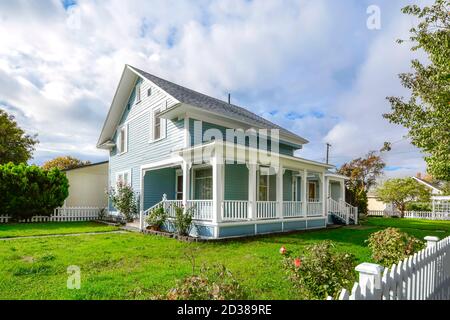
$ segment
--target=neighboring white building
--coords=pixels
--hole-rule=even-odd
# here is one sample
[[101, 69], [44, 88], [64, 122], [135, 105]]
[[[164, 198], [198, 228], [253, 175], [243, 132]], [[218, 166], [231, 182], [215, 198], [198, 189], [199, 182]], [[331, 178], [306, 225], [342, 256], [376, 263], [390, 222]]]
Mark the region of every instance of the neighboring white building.
[[108, 199], [105, 192], [108, 187], [108, 161], [102, 162], [87, 165], [71, 169], [64, 170], [69, 181], [69, 195], [65, 202], [65, 207], [93, 207], [106, 208], [108, 204]]
[[428, 182], [418, 177], [411, 177], [414, 179], [425, 186], [430, 189], [432, 195], [434, 196], [438, 195], [442, 195], [443, 193], [439, 186], [435, 184]]

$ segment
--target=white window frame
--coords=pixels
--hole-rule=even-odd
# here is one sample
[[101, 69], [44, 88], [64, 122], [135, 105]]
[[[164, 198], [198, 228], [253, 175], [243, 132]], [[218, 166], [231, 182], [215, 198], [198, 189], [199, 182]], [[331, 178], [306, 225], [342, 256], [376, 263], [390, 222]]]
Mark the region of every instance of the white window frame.
[[[178, 182], [178, 178], [183, 176], [183, 171], [181, 169], [177, 169], [176, 171], [175, 178], [175, 199], [178, 200], [178, 189], [179, 185]], [[182, 190], [181, 194], [183, 197], [183, 192]], [[181, 198], [182, 201], [182, 197]]]
[[[128, 150], [128, 124], [126, 124], [124, 125], [119, 127], [118, 130], [117, 148], [119, 152], [118, 154], [121, 155], [127, 152]], [[121, 150], [122, 141], [122, 137], [121, 133], [123, 129], [124, 133], [124, 150]]]
[[128, 180], [127, 178], [126, 184], [132, 186], [132, 180], [131, 169], [127, 169], [129, 170], [120, 171], [116, 172], [115, 179], [115, 186], [117, 186], [118, 181], [119, 183], [119, 178], [120, 176], [125, 177], [125, 174], [129, 175], [128, 176]]
[[166, 119], [162, 118], [160, 118], [160, 137], [156, 139], [154, 135], [155, 133], [155, 116], [158, 112], [162, 112], [163, 110], [162, 106], [159, 106], [150, 111], [150, 143], [156, 142], [166, 138], [167, 123]]
[[141, 89], [142, 83], [140, 83], [136, 85], [135, 90], [135, 96], [136, 94], [135, 102], [137, 105], [140, 101], [141, 103], [142, 98], [142, 94]]

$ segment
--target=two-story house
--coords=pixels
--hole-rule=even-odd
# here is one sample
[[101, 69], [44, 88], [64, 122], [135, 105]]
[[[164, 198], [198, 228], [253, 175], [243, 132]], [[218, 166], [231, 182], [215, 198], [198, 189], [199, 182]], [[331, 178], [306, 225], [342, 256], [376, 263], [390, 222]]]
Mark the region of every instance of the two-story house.
[[[220, 238], [326, 227], [331, 214], [348, 223], [358, 220], [356, 210], [345, 202], [344, 177], [330, 172], [331, 165], [296, 157], [293, 153], [305, 144], [307, 140], [241, 107], [222, 101], [168, 81], [126, 64], [98, 141], [98, 148], [109, 149], [109, 184], [114, 187], [119, 180], [131, 185], [141, 198], [140, 227], [145, 228], [144, 218], [153, 207], [164, 205], [172, 217], [174, 213], [173, 205], [194, 208], [194, 226], [192, 235], [208, 238]], [[110, 204], [111, 213], [115, 210]]]

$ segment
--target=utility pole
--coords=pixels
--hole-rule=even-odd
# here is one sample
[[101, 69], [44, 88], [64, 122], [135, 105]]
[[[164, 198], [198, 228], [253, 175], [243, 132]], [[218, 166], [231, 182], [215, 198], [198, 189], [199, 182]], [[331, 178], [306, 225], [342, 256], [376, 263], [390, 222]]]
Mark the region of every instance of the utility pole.
[[326, 155], [326, 164], [329, 164], [329, 150], [331, 146], [331, 144], [327, 143], [326, 144], [327, 148]]

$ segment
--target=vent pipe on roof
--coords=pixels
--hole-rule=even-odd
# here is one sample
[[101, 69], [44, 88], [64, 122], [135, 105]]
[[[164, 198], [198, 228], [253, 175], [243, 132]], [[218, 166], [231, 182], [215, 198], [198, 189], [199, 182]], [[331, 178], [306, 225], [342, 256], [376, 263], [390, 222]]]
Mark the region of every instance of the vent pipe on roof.
[[228, 104], [231, 104], [231, 95], [232, 94], [228, 93]]

